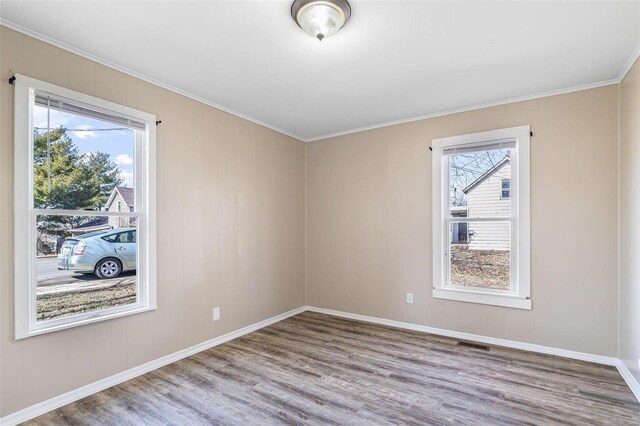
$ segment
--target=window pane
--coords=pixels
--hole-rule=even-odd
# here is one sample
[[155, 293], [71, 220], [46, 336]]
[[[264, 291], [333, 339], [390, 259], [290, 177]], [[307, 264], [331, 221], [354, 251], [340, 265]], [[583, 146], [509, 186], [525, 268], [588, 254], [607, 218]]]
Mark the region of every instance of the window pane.
[[450, 284], [454, 285], [505, 290], [510, 290], [510, 257], [511, 223], [506, 221], [472, 222], [450, 223]]
[[[34, 207], [73, 210], [100, 210], [119, 211], [133, 211], [134, 204], [134, 141], [135, 131], [129, 128], [71, 113], [36, 105], [34, 109], [34, 150], [33, 154], [34, 168]], [[116, 186], [122, 190], [116, 192]]]
[[136, 218], [118, 217], [48, 216], [38, 215], [36, 227], [36, 248], [37, 306], [36, 313], [38, 322], [131, 304], [137, 302], [137, 290], [136, 271], [137, 267]]
[[509, 217], [511, 213], [511, 206], [509, 201], [504, 199], [503, 192], [505, 181], [509, 182], [511, 178], [510, 149], [497, 149], [471, 152], [449, 155], [449, 204], [451, 217]]

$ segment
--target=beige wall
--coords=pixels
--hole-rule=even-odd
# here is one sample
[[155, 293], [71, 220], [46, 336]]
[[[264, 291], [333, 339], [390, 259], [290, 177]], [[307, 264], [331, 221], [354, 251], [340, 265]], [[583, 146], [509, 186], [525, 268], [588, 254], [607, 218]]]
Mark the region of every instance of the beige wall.
[[[87, 60], [2, 27], [0, 31], [0, 64], [1, 70], [0, 133], [0, 417], [33, 404], [140, 364], [300, 306], [304, 304], [304, 143]], [[17, 341], [13, 341], [12, 202], [13, 91], [6, 81], [13, 71], [155, 114], [162, 120], [157, 136], [158, 270], [158, 311], [99, 323]], [[211, 322], [211, 309], [221, 306], [222, 320]]]
[[638, 364], [640, 357], [640, 227], [638, 223], [640, 216], [640, 61], [637, 61], [619, 87], [620, 110], [620, 288], [619, 353], [620, 357], [635, 377], [640, 381], [640, 369]]
[[[472, 333], [616, 357], [617, 342], [617, 86], [601, 88], [478, 110], [357, 133], [310, 143], [307, 147], [307, 288], [309, 305]], [[534, 134], [531, 151], [531, 245], [533, 310], [529, 311], [437, 299], [432, 298], [431, 201], [431, 155], [428, 149], [432, 139], [527, 124], [531, 124]], [[414, 292], [414, 304], [405, 304], [405, 292]]]
[[[307, 304], [448, 329], [605, 355], [617, 356], [618, 87], [612, 86], [485, 109], [378, 129], [306, 144], [293, 139], [4, 28], [0, 29], [0, 416], [263, 319], [305, 304], [305, 160], [306, 164]], [[158, 130], [158, 311], [21, 340], [13, 341], [12, 173], [13, 91], [6, 81], [14, 71], [159, 115], [162, 123]], [[431, 159], [428, 146], [436, 138], [525, 124], [532, 125], [532, 284], [533, 310], [527, 311], [435, 299], [431, 298]], [[637, 64], [620, 88], [621, 170], [621, 230], [621, 267], [620, 352], [636, 374], [640, 348], [634, 333], [640, 326], [637, 306], [640, 300], [639, 233], [633, 219], [640, 216], [640, 132], [637, 118], [640, 113], [640, 70]], [[221, 306], [222, 320], [213, 324], [210, 318], [212, 306]], [[414, 292], [414, 305], [405, 304], [405, 292]]]

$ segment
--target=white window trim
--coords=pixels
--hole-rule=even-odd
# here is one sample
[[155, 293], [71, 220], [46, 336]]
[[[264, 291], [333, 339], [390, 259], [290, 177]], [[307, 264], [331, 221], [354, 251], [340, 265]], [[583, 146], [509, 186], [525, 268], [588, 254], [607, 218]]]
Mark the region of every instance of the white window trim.
[[[530, 126], [528, 125], [444, 138], [434, 139], [432, 146], [432, 197], [433, 237], [433, 297], [436, 298], [524, 309], [531, 309], [530, 274]], [[444, 232], [445, 217], [449, 194], [448, 188], [443, 188], [443, 183], [448, 181], [446, 174], [448, 170], [444, 165], [446, 159], [443, 153], [444, 148], [460, 145], [483, 145], [491, 142], [514, 141], [516, 145], [515, 154], [511, 158], [512, 166], [516, 171], [511, 178], [511, 195], [513, 202], [512, 216], [516, 218], [516, 226], [512, 226], [512, 241], [516, 255], [512, 255], [512, 279], [514, 286], [513, 291], [502, 292], [463, 288], [447, 285], [445, 279], [448, 266], [445, 254], [448, 250], [448, 232]]]
[[[156, 152], [156, 116], [25, 76], [16, 74], [15, 88], [14, 143], [14, 268], [15, 290], [15, 340], [157, 309], [156, 284], [156, 182], [155, 178]], [[36, 215], [33, 208], [33, 115], [34, 95], [35, 91], [42, 91], [116, 113], [146, 123], [145, 137], [138, 131], [136, 141], [136, 201], [139, 205], [139, 212], [86, 212], [87, 216], [139, 216], [137, 242], [144, 242], [138, 245], [138, 302], [134, 304], [71, 316], [43, 322], [36, 322], [36, 255], [33, 245], [35, 239]], [[47, 210], [52, 213], [62, 214], [66, 211]]]

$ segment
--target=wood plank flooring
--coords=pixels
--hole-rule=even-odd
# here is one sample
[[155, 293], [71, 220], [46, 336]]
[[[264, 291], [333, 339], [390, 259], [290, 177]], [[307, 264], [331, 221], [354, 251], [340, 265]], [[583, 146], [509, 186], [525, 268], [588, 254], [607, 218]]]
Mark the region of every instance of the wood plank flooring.
[[383, 425], [391, 424], [424, 425], [466, 424], [481, 425], [516, 424], [584, 424], [617, 425], [640, 424], [640, 406], [615, 368], [583, 362], [496, 347], [489, 350], [460, 346], [457, 340], [306, 312], [240, 338], [159, 369], [31, 420], [29, 425], [197, 425], [202, 424], [245, 425], [298, 424], [320, 425], [352, 424]]

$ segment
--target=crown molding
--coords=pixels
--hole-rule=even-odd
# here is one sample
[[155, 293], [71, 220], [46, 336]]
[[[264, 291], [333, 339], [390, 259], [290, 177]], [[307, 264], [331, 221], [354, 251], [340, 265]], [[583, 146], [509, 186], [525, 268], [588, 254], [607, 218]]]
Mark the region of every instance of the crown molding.
[[305, 142], [312, 142], [347, 135], [364, 131], [376, 129], [408, 123], [471, 111], [515, 103], [543, 98], [553, 96], [618, 84], [618, 78], [614, 79], [556, 90], [518, 97], [511, 98], [479, 104], [472, 106], [452, 109], [414, 117], [406, 119], [402, 119], [358, 128], [307, 139]]
[[617, 79], [619, 84], [621, 83], [640, 56], [640, 43], [630, 56], [624, 66], [621, 70], [619, 74]]
[[262, 121], [210, 101], [191, 93], [185, 91], [91, 54], [14, 23], [4, 18], [0, 18], [0, 25], [34, 38], [98, 63], [191, 99], [285, 135], [304, 142], [313, 142], [370, 130], [455, 114], [514, 103], [526, 101], [618, 84], [624, 79], [626, 75], [640, 56], [640, 43], [631, 54], [616, 78], [572, 87], [494, 101], [417, 116], [405, 119], [395, 120], [376, 124], [308, 138], [299, 136]]
[[447, 110], [400, 120], [391, 121], [344, 131], [306, 139], [305, 142], [312, 142], [360, 132], [433, 118], [456, 114], [491, 107], [532, 100], [602, 87], [611, 85], [620, 84], [640, 56], [640, 42], [637, 47], [631, 54], [616, 78], [594, 83], [575, 86], [568, 88], [542, 92], [535, 94], [511, 98], [479, 104], [472, 106]]
[[304, 138], [291, 133], [272, 125], [244, 114], [210, 101], [203, 98], [150, 77], [114, 63], [44, 35], [14, 23], [4, 18], [0, 18], [0, 25], [41, 41], [100, 64], [170, 91], [240, 118], [298, 140], [305, 142]]

